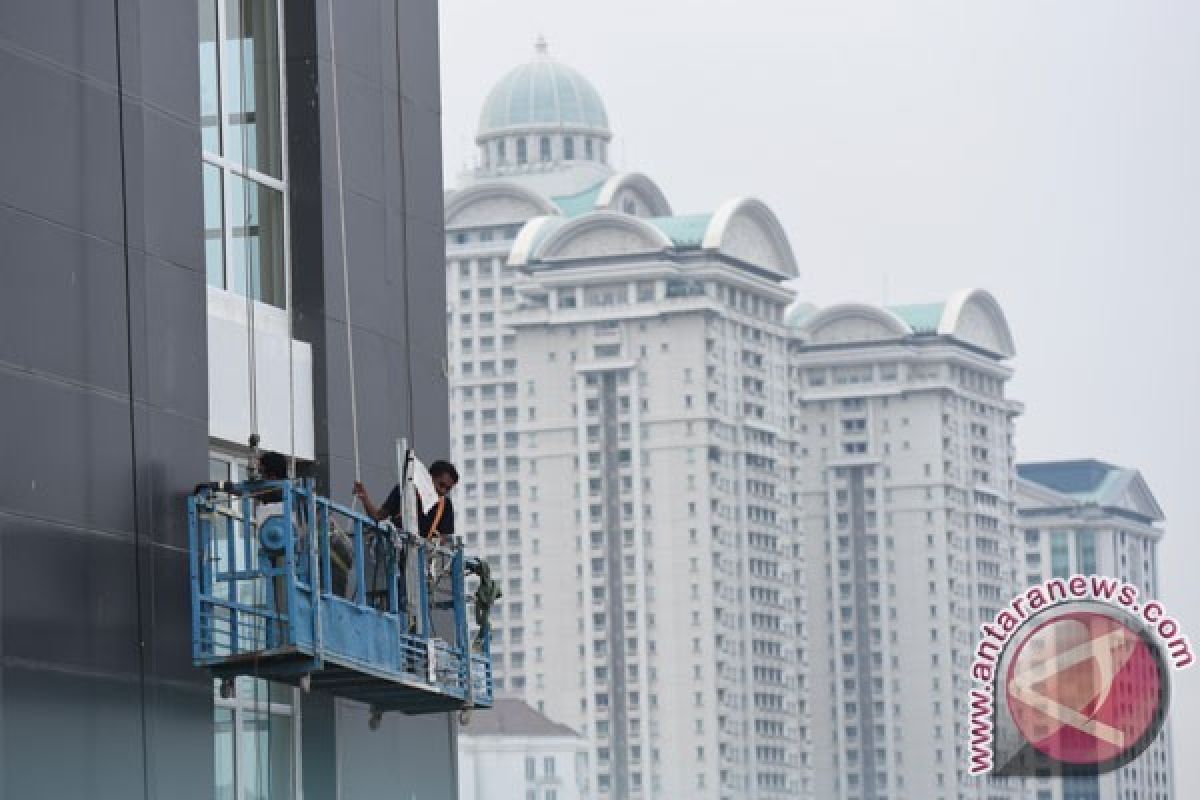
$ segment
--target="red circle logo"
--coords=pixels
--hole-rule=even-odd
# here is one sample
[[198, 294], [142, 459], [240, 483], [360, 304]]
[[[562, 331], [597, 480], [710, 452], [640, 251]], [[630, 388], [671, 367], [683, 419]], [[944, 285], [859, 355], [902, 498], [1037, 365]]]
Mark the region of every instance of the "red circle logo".
[[1117, 759], [1134, 749], [1155, 729], [1163, 714], [1164, 680], [1153, 646], [1141, 634], [1113, 616], [1095, 612], [1075, 612], [1059, 616], [1038, 626], [1019, 646], [1008, 668], [1006, 687], [1009, 711], [1019, 731], [1031, 745], [1048, 757], [1067, 764], [1095, 765]]

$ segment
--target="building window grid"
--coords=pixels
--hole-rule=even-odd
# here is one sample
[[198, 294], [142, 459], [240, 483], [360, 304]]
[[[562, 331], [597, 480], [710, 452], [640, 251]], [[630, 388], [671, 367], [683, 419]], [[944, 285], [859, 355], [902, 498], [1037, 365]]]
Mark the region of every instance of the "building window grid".
[[[250, 800], [261, 797], [292, 797], [300, 781], [301, 753], [300, 743], [295, 734], [300, 714], [297, 689], [248, 677], [238, 677], [235, 682], [232, 697], [221, 697], [220, 681], [213, 680], [214, 724], [214, 783], [218, 796], [234, 800]], [[240, 459], [214, 451], [209, 458], [210, 480], [237, 481], [244, 479], [245, 463]]]
[[296, 735], [299, 706], [295, 689], [246, 677], [237, 679], [235, 695], [227, 699], [220, 696], [218, 682], [214, 680], [214, 747], [215, 789], [219, 797], [246, 800], [263, 797], [293, 797], [300, 780], [300, 743]]
[[[242, 294], [250, 293], [256, 300], [284, 309], [290, 277], [290, 211], [287, 199], [287, 137], [284, 128], [286, 87], [285, 83], [282, 6], [276, 2], [239, 4], [231, 0], [201, 0], [200, 66], [205, 244], [208, 285]], [[230, 20], [229, 11], [243, 11]], [[230, 80], [231, 72], [246, 78]], [[243, 69], [253, 63], [253, 72]]]

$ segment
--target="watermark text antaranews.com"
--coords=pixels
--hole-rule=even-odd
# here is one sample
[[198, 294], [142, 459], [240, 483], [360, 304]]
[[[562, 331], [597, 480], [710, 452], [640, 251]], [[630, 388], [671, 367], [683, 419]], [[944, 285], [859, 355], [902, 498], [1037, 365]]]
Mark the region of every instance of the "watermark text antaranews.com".
[[1183, 635], [1179, 624], [1158, 601], [1140, 602], [1138, 586], [1105, 576], [1076, 574], [1066, 578], [1051, 579], [1026, 589], [997, 614], [992, 623], [981, 626], [981, 637], [973, 658], [971, 674], [975, 684], [969, 696], [970, 773], [977, 775], [992, 771], [996, 698], [993, 694], [997, 685], [996, 674], [999, 662], [1012, 635], [1026, 620], [1048, 609], [1067, 603], [1097, 601], [1112, 605], [1141, 620], [1159, 641], [1172, 666], [1177, 670], [1192, 666], [1194, 656], [1188, 638]]

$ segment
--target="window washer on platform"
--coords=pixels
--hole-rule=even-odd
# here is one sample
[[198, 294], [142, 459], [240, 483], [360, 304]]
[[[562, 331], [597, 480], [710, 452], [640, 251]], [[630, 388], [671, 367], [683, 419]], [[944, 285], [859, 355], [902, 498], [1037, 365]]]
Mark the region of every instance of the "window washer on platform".
[[[439, 499], [432, 508], [425, 510], [419, 494], [417, 498], [419, 534], [424, 537], [446, 542], [454, 533], [454, 515], [453, 506], [448, 495], [458, 482], [459, 476], [455, 467], [449, 461], [437, 460], [428, 469]], [[382, 506], [374, 506], [367, 491], [361, 482], [355, 482], [353, 492], [362, 503], [366, 514], [377, 521], [390, 519], [398, 528], [402, 527], [399, 517], [402, 505], [402, 487], [397, 485], [393, 488]]]

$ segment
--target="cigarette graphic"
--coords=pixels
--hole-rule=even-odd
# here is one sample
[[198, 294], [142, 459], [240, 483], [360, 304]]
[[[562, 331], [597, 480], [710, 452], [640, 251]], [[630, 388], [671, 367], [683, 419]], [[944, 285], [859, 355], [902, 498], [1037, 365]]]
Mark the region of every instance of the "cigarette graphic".
[[1100, 676], [1097, 689], [1084, 705], [1099, 709], [1107, 699], [1116, 676], [1131, 656], [1137, 643], [1136, 637], [1123, 627], [1038, 662], [1030, 664], [1014, 671], [1008, 687], [1011, 695], [1064, 726], [1069, 726], [1117, 747], [1125, 747], [1125, 732], [1094, 719], [1038, 691], [1035, 686], [1089, 659], [1095, 660]]

